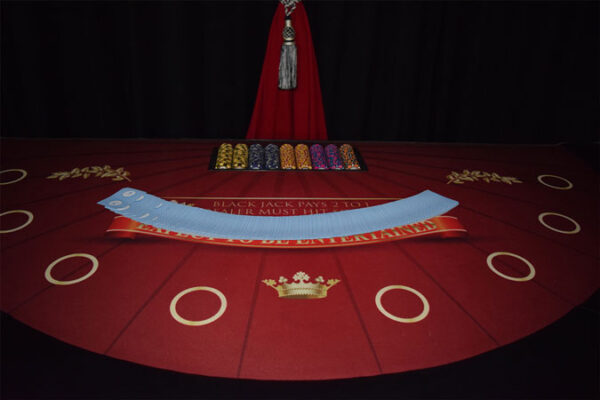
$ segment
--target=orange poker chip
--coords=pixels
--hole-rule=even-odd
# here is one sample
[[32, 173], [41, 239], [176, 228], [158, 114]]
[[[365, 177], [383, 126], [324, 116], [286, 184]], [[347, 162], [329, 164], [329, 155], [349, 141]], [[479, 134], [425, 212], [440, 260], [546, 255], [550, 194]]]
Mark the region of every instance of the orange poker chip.
[[341, 157], [345, 167], [345, 169], [352, 170], [360, 170], [361, 168], [353, 149], [351, 145], [347, 144], [344, 144], [339, 147]]

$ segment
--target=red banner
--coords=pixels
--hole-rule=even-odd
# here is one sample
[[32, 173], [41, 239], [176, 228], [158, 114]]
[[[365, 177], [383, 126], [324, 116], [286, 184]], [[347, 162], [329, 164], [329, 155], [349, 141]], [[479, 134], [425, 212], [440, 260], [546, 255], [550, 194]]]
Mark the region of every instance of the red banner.
[[145, 235], [192, 242], [219, 245], [250, 247], [288, 248], [309, 248], [351, 246], [369, 244], [427, 236], [440, 238], [461, 237], [466, 236], [466, 230], [455, 217], [443, 216], [437, 217], [413, 224], [363, 234], [321, 239], [295, 240], [248, 240], [216, 238], [184, 234], [170, 231], [143, 224], [121, 216], [116, 216], [106, 232], [111, 237], [134, 239], [136, 235]]

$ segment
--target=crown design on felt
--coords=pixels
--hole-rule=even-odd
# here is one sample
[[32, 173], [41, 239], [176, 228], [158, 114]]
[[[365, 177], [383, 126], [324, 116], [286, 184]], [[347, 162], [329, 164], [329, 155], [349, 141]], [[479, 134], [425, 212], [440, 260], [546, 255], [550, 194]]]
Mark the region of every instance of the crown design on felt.
[[277, 283], [274, 279], [265, 279], [262, 282], [276, 290], [278, 293], [280, 298], [297, 299], [312, 299], [323, 298], [327, 296], [327, 291], [339, 282], [339, 279], [330, 279], [325, 283], [324, 277], [320, 276], [314, 279], [314, 282], [310, 282], [310, 276], [302, 271], [298, 271], [293, 277], [293, 282], [288, 283], [288, 279], [283, 276], [280, 276]]

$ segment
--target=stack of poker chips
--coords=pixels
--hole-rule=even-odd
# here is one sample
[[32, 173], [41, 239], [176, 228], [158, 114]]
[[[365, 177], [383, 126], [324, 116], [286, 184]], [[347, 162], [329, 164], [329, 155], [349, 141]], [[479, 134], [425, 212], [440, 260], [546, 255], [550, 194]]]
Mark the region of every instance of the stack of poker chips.
[[306, 144], [297, 144], [295, 147], [296, 165], [299, 170], [308, 170], [312, 169], [311, 160], [309, 149]]
[[265, 165], [266, 169], [270, 170], [274, 170], [279, 169], [280, 165], [280, 152], [278, 146], [273, 144], [270, 144], [265, 147]]
[[281, 169], [288, 170], [296, 169], [296, 164], [294, 152], [294, 148], [289, 144], [283, 144], [280, 148], [280, 159]]
[[319, 144], [313, 144], [310, 148], [310, 152], [311, 156], [313, 169], [320, 170], [327, 170], [328, 168], [325, 156], [325, 152], [323, 146]]
[[231, 169], [232, 165], [232, 161], [233, 151], [232, 145], [227, 143], [222, 143], [219, 147], [217, 155], [217, 159], [215, 165], [215, 169]]
[[264, 151], [263, 147], [259, 144], [254, 144], [250, 146], [248, 160], [249, 158], [249, 168], [255, 170], [260, 170], [264, 168]]
[[343, 144], [340, 148], [341, 157], [344, 163], [345, 168], [349, 170], [360, 170], [360, 165], [357, 159], [352, 147], [348, 144]]
[[334, 144], [329, 144], [324, 147], [320, 143], [309, 145], [301, 143], [295, 145], [287, 144], [278, 145], [274, 144], [269, 144], [263, 147], [260, 143], [249, 145], [242, 143], [233, 144], [223, 142], [218, 148], [214, 168], [220, 170], [253, 170], [257, 171], [268, 170], [362, 170], [363, 168], [358, 160], [357, 154], [350, 144], [344, 144], [338, 147]]
[[246, 169], [248, 166], [248, 148], [247, 144], [237, 143], [233, 151], [233, 169]]
[[327, 162], [330, 169], [336, 170], [340, 170], [344, 169], [344, 165], [341, 159], [337, 146], [333, 144], [330, 144], [325, 147], [325, 151], [327, 156]]

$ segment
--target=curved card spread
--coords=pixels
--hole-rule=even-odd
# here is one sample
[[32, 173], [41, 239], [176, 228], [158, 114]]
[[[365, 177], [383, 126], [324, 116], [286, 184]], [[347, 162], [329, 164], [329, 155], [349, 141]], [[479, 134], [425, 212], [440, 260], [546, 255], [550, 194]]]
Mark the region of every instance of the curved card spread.
[[113, 212], [139, 222], [159, 228], [181, 233], [218, 238], [256, 240], [296, 240], [329, 238], [367, 233], [422, 221], [442, 214], [457, 206], [458, 202], [427, 190], [409, 198], [369, 207], [322, 214], [280, 217], [232, 215], [174, 203], [132, 188], [125, 188], [98, 203]]

